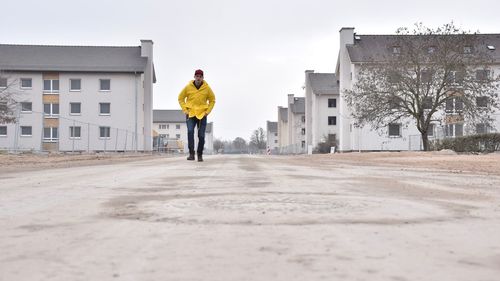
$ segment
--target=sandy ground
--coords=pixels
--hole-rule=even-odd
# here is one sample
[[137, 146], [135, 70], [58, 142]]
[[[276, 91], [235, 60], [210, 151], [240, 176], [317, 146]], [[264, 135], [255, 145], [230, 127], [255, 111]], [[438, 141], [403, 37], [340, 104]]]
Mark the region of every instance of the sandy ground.
[[397, 280], [500, 280], [500, 155], [457, 156], [426, 153], [371, 153], [315, 156], [212, 156], [205, 163], [188, 162], [181, 158], [153, 158], [102, 165], [93, 161], [65, 168], [35, 167], [27, 170], [2, 169], [0, 175], [0, 280]]

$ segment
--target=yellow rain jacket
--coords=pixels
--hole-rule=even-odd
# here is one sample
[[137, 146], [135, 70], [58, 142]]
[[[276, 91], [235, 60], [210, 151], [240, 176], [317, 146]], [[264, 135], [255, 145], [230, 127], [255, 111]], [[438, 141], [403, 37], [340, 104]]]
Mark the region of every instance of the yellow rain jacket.
[[211, 112], [214, 106], [215, 102], [215, 96], [212, 90], [205, 80], [199, 90], [194, 86], [194, 79], [180, 92], [178, 99], [180, 105], [183, 111], [184, 112], [189, 115], [189, 118], [194, 117], [198, 118], [200, 120]]

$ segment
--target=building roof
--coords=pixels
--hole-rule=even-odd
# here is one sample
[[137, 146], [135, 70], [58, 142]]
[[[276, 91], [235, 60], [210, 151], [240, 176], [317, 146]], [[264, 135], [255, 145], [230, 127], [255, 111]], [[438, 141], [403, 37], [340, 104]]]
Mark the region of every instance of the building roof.
[[286, 107], [280, 107], [282, 106], [278, 107], [278, 119], [279, 121], [288, 122], [288, 108]]
[[153, 123], [179, 123], [186, 122], [186, 115], [181, 111], [183, 110], [153, 110]]
[[303, 97], [295, 97], [294, 100], [293, 104], [290, 104], [291, 111], [296, 114], [304, 114], [305, 112], [305, 98]]
[[[388, 55], [391, 55], [392, 49], [396, 40], [399, 35], [360, 35], [356, 34], [357, 39], [354, 44], [350, 44], [346, 46], [350, 58], [353, 63], [362, 62], [384, 61]], [[477, 46], [473, 46], [475, 50], [486, 51], [490, 54], [495, 62], [500, 63], [500, 34], [477, 34]], [[494, 46], [496, 50], [489, 50], [487, 46]], [[403, 35], [406, 36], [416, 36], [414, 35]]]
[[277, 122], [267, 121], [267, 131], [270, 132], [274, 132], [272, 133], [278, 132], [278, 126]]
[[81, 71], [86, 72], [134, 72], [143, 73], [147, 62], [147, 58], [141, 56], [141, 46], [127, 47], [89, 46], [60, 46], [38, 45], [16, 45], [0, 44], [0, 69], [14, 71], [68, 71], [77, 72]]
[[339, 95], [339, 85], [337, 82], [337, 76], [333, 73], [309, 73], [307, 77], [308, 77], [313, 93], [317, 95]]

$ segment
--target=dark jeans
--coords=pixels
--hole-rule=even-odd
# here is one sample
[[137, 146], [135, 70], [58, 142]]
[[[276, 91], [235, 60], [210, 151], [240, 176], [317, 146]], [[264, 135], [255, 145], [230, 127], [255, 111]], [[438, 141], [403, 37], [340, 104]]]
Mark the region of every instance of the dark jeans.
[[189, 152], [190, 154], [194, 154], [194, 132], [196, 125], [198, 128], [198, 144], [197, 153], [202, 155], [203, 151], [205, 142], [205, 134], [207, 123], [207, 118], [206, 116], [200, 120], [198, 118], [194, 117], [188, 118], [188, 116], [186, 116], [186, 120], [188, 132], [188, 144]]

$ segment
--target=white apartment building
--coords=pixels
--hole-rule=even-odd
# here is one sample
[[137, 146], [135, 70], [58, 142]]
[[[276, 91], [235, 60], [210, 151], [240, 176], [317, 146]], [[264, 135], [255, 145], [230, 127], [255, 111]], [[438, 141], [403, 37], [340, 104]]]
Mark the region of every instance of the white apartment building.
[[306, 124], [305, 128], [306, 134], [306, 146], [312, 152], [317, 146], [321, 142], [331, 141], [335, 142], [339, 133], [338, 127], [339, 112], [337, 104], [339, 100], [339, 84], [335, 74], [331, 73], [314, 73], [314, 70], [307, 70], [305, 73], [305, 114]]
[[282, 148], [286, 147], [289, 145], [288, 122], [288, 108], [286, 107], [278, 106], [278, 119], [277, 123], [278, 131], [278, 146], [281, 153]]
[[46, 151], [152, 151], [152, 119], [153, 85], [156, 81], [153, 63], [153, 42], [149, 40], [141, 40], [141, 46], [125, 47], [83, 46], [6, 45], [0, 45], [0, 89], [12, 92], [15, 102], [2, 103], [0, 106], [6, 106], [13, 109], [17, 121], [12, 124], [0, 124], [0, 149]]
[[[153, 112], [153, 129], [158, 137], [155, 147], [158, 143], [166, 145], [168, 149], [174, 150], [178, 150], [183, 153], [188, 153], [188, 139], [187, 132], [186, 115], [180, 110], [154, 110]], [[213, 144], [214, 139], [213, 132], [213, 122], [209, 122], [206, 129], [205, 138], [204, 154], [214, 154]], [[195, 128], [195, 150], [198, 142], [197, 128]]]
[[267, 135], [267, 147], [271, 152], [272, 154], [276, 154], [279, 150], [278, 151], [279, 146], [278, 127], [278, 122], [267, 121], [266, 131]]
[[[340, 95], [337, 102], [338, 110], [337, 127], [339, 151], [346, 151], [417, 150], [421, 150], [420, 135], [414, 123], [407, 126], [400, 124], [393, 124], [384, 130], [376, 131], [367, 126], [359, 128], [355, 127], [348, 107]], [[363, 63], [367, 63], [376, 58], [379, 60], [393, 50], [391, 35], [363, 35], [355, 34], [354, 28], [341, 28], [340, 33], [340, 50], [335, 73], [339, 84], [340, 93], [353, 87], [357, 80], [360, 67]], [[431, 137], [443, 134], [449, 137], [461, 136], [469, 132], [484, 131], [478, 127], [467, 130], [467, 124], [454, 121], [453, 118], [448, 118], [440, 124], [436, 123], [430, 133]], [[482, 45], [472, 47], [488, 51], [492, 56], [494, 60], [491, 66], [493, 74], [498, 75], [500, 71], [500, 34], [482, 34], [480, 42], [486, 42]], [[495, 127], [500, 129], [500, 115], [497, 114]], [[495, 131], [494, 127], [488, 130]]]
[[292, 94], [289, 94], [287, 103], [288, 107], [278, 107], [278, 144], [280, 153], [303, 153], [306, 149], [306, 142], [305, 101], [305, 97], [296, 97]]
[[299, 153], [303, 152], [306, 148], [306, 130], [305, 107], [305, 97], [296, 97], [292, 94], [288, 94], [288, 124], [289, 144], [292, 153]]

